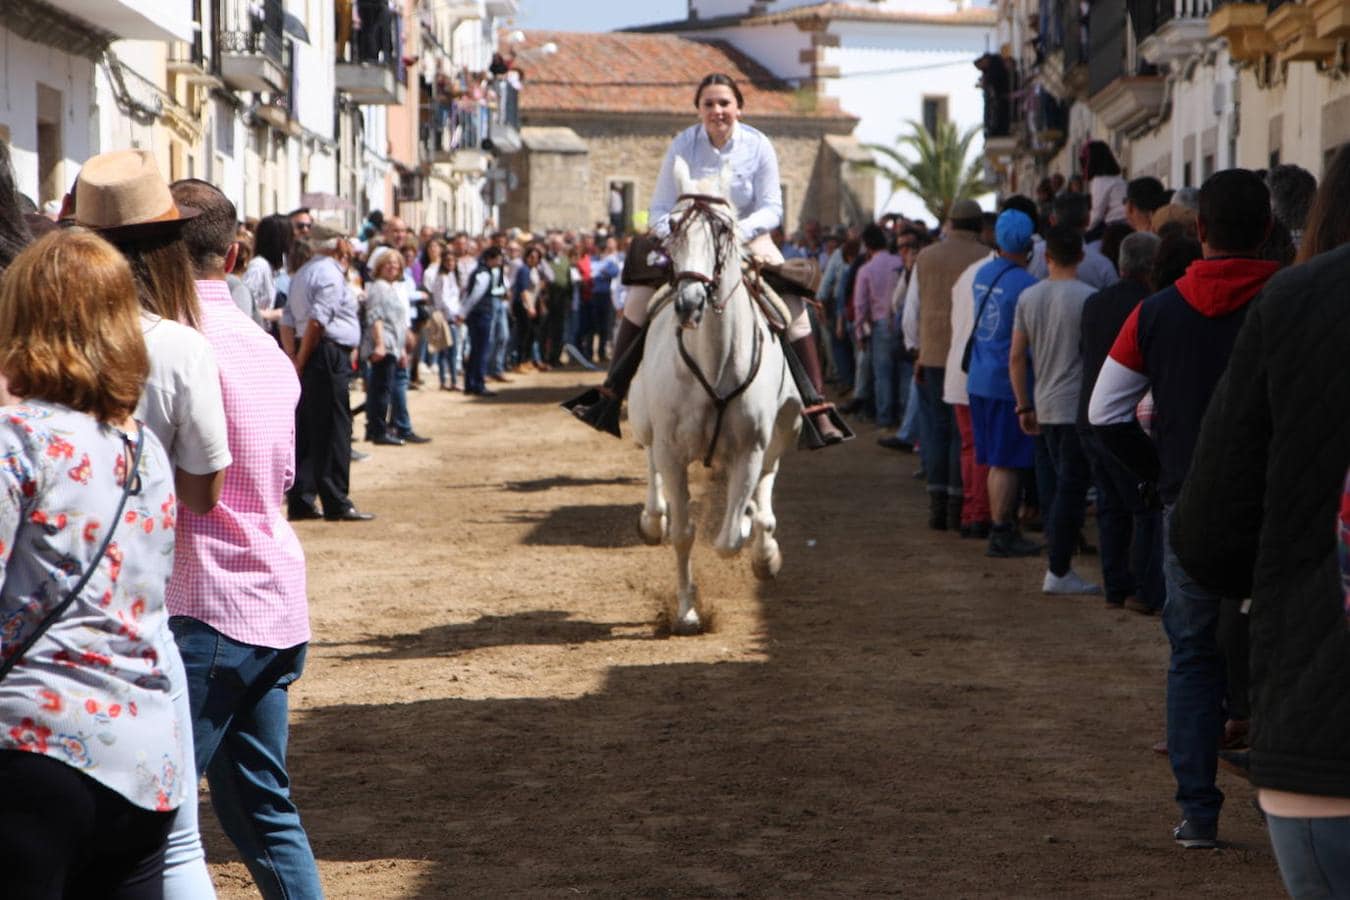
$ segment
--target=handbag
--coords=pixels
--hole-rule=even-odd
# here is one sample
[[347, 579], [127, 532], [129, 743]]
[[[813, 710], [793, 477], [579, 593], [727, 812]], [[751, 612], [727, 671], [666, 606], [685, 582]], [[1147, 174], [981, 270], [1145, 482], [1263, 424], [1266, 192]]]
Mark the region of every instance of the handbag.
[[451, 343], [449, 324], [443, 312], [438, 309], [432, 311], [425, 332], [427, 339], [427, 348], [432, 352], [439, 352], [449, 347]]
[[968, 374], [972, 357], [975, 340], [975, 331], [989, 299], [992, 295], [994, 288], [1004, 275], [1013, 268], [1018, 267], [1014, 264], [1009, 264], [994, 280], [990, 285], [977, 311], [972, 327], [971, 333], [966, 342], [961, 361], [961, 370]]
[[74, 602], [85, 587], [108, 549], [118, 524], [122, 520], [124, 508], [132, 489], [132, 485], [137, 481], [144, 443], [146, 426], [141, 424], [134, 452], [132, 465], [126, 475], [122, 493], [110, 526], [98, 550], [86, 569], [65, 599], [46, 616], [33, 631], [0, 665], [0, 681], [2, 681], [32, 646]]

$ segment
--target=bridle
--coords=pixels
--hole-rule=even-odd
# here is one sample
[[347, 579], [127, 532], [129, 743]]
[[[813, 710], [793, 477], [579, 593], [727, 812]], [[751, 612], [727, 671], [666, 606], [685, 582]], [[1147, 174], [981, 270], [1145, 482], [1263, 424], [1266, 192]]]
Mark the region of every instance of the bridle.
[[677, 204], [688, 201], [689, 205], [670, 223], [670, 239], [678, 239], [696, 216], [706, 221], [712, 230], [717, 251], [712, 275], [690, 270], [682, 270], [674, 273], [674, 283], [677, 288], [681, 282], [693, 281], [702, 285], [708, 305], [716, 314], [721, 315], [724, 311], [730, 295], [718, 297], [725, 263], [721, 247], [725, 245], [728, 236], [734, 238], [734, 223], [715, 208], [719, 206], [730, 207], [730, 203], [724, 198], [707, 194], [688, 193], [677, 196]]

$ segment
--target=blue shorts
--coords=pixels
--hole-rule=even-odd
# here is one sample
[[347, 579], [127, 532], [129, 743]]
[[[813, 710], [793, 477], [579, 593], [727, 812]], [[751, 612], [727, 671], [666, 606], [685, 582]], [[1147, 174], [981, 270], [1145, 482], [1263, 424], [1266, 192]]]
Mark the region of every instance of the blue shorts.
[[1018, 423], [1015, 402], [1011, 400], [993, 399], [970, 395], [970, 405], [976, 458], [977, 464], [1003, 468], [1033, 468], [1035, 461], [1035, 447], [1033, 438], [1022, 431]]

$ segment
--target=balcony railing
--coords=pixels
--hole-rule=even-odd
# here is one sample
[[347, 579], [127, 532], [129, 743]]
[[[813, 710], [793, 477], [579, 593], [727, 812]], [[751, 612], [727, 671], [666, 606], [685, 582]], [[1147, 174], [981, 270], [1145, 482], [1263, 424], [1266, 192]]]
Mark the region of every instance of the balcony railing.
[[354, 30], [351, 41], [338, 42], [335, 78], [337, 89], [346, 93], [359, 103], [377, 105], [397, 105], [403, 102], [407, 77], [407, 67], [403, 58], [404, 36], [404, 18], [381, 5], [379, 13], [370, 21], [364, 21]]
[[252, 4], [247, 7], [241, 2], [234, 3], [219, 22], [216, 44], [220, 59], [222, 77], [235, 89], [255, 92], [286, 91], [289, 81], [286, 65], [286, 44], [283, 33], [284, 11], [282, 0], [265, 0], [260, 4]]
[[426, 109], [427, 119], [423, 124], [422, 133], [423, 143], [430, 156], [437, 161], [444, 161], [454, 152], [462, 150], [481, 150], [487, 136], [490, 111], [486, 105], [473, 101], [452, 101], [436, 104]]
[[505, 77], [493, 81], [492, 91], [497, 99], [490, 120], [490, 137], [494, 146], [501, 152], [512, 153], [521, 150], [519, 107], [519, 89]]

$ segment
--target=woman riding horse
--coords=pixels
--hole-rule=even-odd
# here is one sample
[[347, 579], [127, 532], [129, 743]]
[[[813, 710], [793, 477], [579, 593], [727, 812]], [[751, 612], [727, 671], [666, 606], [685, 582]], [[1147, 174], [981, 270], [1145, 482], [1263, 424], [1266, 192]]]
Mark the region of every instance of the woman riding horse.
[[[770, 231], [781, 224], [783, 214], [777, 155], [768, 138], [757, 129], [739, 122], [743, 107], [741, 90], [729, 76], [713, 72], [700, 81], [694, 100], [701, 122], [677, 134], [666, 153], [649, 208], [652, 234], [663, 241], [670, 233], [670, 210], [675, 206], [679, 192], [674, 175], [675, 159], [683, 159], [693, 179], [717, 178], [726, 167], [731, 171], [729, 199], [735, 210], [739, 235], [750, 255], [769, 265], [781, 265], [784, 259], [770, 237]], [[617, 411], [642, 358], [642, 338], [647, 320], [648, 302], [669, 274], [646, 259], [654, 244], [639, 237], [633, 241], [622, 279], [627, 288], [623, 316], [613, 350], [611, 368], [603, 385], [567, 404], [578, 418], [617, 436]], [[824, 403], [821, 367], [804, 300], [790, 293], [784, 297], [792, 316], [786, 335], [816, 396], [807, 399], [812, 423], [824, 444], [840, 443], [846, 436], [832, 421], [830, 405]], [[596, 415], [601, 405], [613, 410], [610, 416]]]

